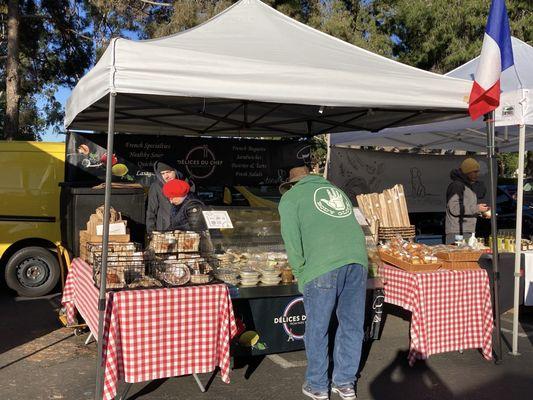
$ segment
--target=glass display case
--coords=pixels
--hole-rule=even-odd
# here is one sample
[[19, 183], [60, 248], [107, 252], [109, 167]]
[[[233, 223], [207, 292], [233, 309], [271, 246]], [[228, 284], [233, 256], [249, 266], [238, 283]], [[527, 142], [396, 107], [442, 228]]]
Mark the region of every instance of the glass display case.
[[285, 249], [282, 238], [280, 228], [280, 218], [277, 209], [265, 208], [239, 207], [209, 207], [210, 210], [223, 210], [228, 212], [233, 225], [233, 229], [226, 229], [210, 230], [211, 240], [216, 253], [232, 251], [244, 252], [253, 255], [263, 253], [285, 253]]

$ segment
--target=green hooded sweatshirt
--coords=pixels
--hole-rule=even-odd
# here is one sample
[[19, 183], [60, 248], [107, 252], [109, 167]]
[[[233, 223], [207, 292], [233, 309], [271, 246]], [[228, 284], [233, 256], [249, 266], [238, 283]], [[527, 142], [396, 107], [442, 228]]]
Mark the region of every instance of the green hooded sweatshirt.
[[355, 218], [352, 204], [346, 195], [338, 188], [322, 177], [317, 175], [308, 175], [299, 181], [282, 196], [279, 206], [279, 211], [281, 219], [281, 231], [290, 264], [296, 277], [298, 278], [299, 290], [303, 291], [305, 284], [321, 275], [348, 264], [356, 263], [367, 267], [368, 262], [365, 238], [362, 230]]

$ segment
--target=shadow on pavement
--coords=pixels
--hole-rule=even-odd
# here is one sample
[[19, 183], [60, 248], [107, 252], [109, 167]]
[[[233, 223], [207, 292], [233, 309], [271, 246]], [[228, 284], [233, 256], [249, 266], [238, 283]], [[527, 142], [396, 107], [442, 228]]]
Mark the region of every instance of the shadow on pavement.
[[[409, 367], [407, 359], [407, 351], [399, 351], [396, 357], [370, 384], [371, 399], [385, 399], [402, 398], [414, 400], [434, 400], [462, 399], [466, 400], [509, 399], [524, 398], [524, 393], [533, 393], [533, 381], [529, 371], [524, 371], [524, 375], [510, 374], [501, 375], [495, 380], [480, 382], [478, 381], [475, 387], [461, 393], [453, 392], [439, 376], [439, 374], [432, 370], [424, 361], [418, 360], [414, 367]], [[498, 365], [493, 368], [503, 368]]]
[[61, 295], [60, 293], [39, 298], [26, 298], [16, 297], [10, 292], [3, 290], [0, 294], [0, 327], [0, 354], [29, 342], [35, 339], [54, 331], [62, 326], [57, 317], [56, 310], [59, 306]]
[[247, 368], [244, 376], [247, 381], [259, 366], [265, 358], [265, 356], [243, 356], [241, 357], [235, 357], [233, 360], [233, 369], [238, 369]]
[[149, 383], [145, 386], [139, 391], [132, 395], [127, 397], [128, 400], [134, 400], [143, 397], [143, 396], [151, 393], [157, 389], [166, 382], [169, 378], [163, 378], [165, 379], [160, 379], [154, 380]]
[[[521, 306], [520, 309], [519, 318], [520, 324], [524, 332], [528, 335], [528, 339], [533, 346], [533, 306]], [[532, 286], [530, 290], [533, 290], [533, 286]]]
[[437, 374], [422, 361], [418, 361], [413, 367], [409, 367], [407, 359], [408, 351], [399, 351], [393, 361], [374, 379], [370, 385], [370, 391], [373, 399], [391, 399], [395, 398], [416, 399], [435, 399], [444, 400], [453, 398], [453, 394]]

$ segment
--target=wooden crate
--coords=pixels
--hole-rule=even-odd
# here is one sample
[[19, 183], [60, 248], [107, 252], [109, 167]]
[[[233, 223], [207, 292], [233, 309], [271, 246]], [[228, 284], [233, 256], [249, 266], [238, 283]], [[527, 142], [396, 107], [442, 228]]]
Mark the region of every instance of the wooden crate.
[[415, 273], [426, 272], [433, 272], [438, 270], [442, 268], [442, 263], [424, 264], [412, 264], [403, 260], [399, 259], [384, 252], [380, 252], [380, 256], [383, 262], [387, 263], [394, 266], [404, 270], [407, 272]]
[[435, 256], [441, 260], [445, 261], [468, 262], [477, 262], [481, 256], [484, 252], [480, 250], [466, 250], [464, 251], [440, 252], [436, 253]]
[[[79, 249], [80, 253], [79, 255], [83, 260], [87, 261], [87, 243], [101, 243], [103, 240], [103, 236], [98, 235], [90, 234], [85, 230], [80, 230], [79, 235]], [[130, 242], [130, 237], [129, 233], [124, 235], [109, 235], [109, 242], [121, 243], [125, 243]]]
[[416, 230], [414, 225], [406, 227], [388, 227], [378, 226], [378, 236], [379, 240], [390, 240], [394, 238], [399, 235], [404, 239], [413, 239], [416, 235]]
[[476, 270], [480, 269], [480, 268], [479, 264], [475, 261], [443, 261], [442, 264], [442, 268], [444, 269], [451, 270], [455, 270], [459, 271], [464, 270]]

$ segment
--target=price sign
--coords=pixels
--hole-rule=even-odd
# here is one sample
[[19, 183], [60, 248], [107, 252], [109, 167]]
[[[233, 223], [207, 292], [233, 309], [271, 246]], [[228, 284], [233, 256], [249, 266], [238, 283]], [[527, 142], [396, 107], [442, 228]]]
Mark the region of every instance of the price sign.
[[216, 229], [233, 228], [233, 224], [227, 211], [203, 211], [203, 215], [207, 225], [208, 229]]

